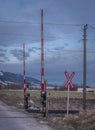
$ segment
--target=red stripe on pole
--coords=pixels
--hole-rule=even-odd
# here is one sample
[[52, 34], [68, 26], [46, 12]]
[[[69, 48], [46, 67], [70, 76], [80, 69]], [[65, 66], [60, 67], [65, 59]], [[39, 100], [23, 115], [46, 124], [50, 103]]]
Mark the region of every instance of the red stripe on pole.
[[45, 86], [43, 82], [41, 85], [41, 88], [42, 92], [45, 92]]
[[24, 88], [24, 96], [26, 93], [26, 88]]
[[44, 53], [42, 53], [42, 61], [44, 61]]
[[41, 75], [44, 76], [44, 68], [42, 68], [42, 71]]

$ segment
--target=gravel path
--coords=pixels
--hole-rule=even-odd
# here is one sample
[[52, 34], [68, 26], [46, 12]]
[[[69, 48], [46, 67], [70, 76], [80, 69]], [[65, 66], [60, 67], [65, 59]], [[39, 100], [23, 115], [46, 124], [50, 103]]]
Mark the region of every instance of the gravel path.
[[31, 116], [33, 115], [31, 115], [24, 110], [19, 110], [14, 107], [7, 106], [7, 105], [0, 101], [0, 130], [52, 130], [54, 129], [50, 128], [46, 122], [40, 121], [38, 119], [38, 121]]

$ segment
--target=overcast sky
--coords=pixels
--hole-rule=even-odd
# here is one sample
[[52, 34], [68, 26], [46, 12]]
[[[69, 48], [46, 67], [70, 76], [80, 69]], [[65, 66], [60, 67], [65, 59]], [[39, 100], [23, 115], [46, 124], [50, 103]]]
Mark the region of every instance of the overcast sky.
[[44, 11], [44, 39], [45, 65], [45, 79], [47, 79], [49, 84], [50, 83], [63, 85], [67, 80], [63, 72], [66, 71], [70, 74], [75, 71], [75, 75], [73, 79], [73, 83], [83, 84], [83, 28], [85, 24], [88, 24], [87, 33], [87, 85], [95, 86], [95, 29], [95, 0], [0, 0], [0, 70], [18, 73], [23, 74], [23, 42], [26, 46], [26, 73], [30, 76], [39, 79], [41, 78], [40, 74], [41, 66], [41, 36], [40, 26], [41, 22], [41, 9], [45, 10]]

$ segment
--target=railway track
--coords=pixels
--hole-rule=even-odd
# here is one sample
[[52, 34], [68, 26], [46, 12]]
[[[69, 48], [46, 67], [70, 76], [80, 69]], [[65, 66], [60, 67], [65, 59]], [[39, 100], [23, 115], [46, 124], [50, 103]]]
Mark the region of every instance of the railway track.
[[[48, 113], [53, 114], [66, 114], [67, 112], [67, 110], [48, 110]], [[39, 110], [35, 110], [31, 109], [33, 110], [30, 109], [25, 110], [30, 113], [43, 113], [43, 111]], [[77, 110], [69, 110], [69, 114], [78, 114], [80, 112]]]

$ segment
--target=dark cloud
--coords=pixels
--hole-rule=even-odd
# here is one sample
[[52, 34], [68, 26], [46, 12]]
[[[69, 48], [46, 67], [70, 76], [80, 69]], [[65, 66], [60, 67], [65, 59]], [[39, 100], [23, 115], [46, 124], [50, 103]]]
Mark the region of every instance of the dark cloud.
[[5, 61], [1, 59], [0, 58], [0, 63], [5, 63]]
[[64, 49], [63, 45], [62, 47], [56, 47], [48, 48], [50, 47], [45, 47], [45, 51], [48, 52], [49, 55], [51, 53], [56, 55], [60, 52], [64, 50]]
[[65, 44], [63, 45], [67, 47], [68, 45], [68, 43], [63, 43]]
[[9, 58], [6, 53], [2, 52], [0, 52], [0, 62], [4, 62], [7, 63], [5, 62], [10, 61]]
[[33, 52], [40, 51], [42, 49], [37, 47], [33, 47], [28, 49], [29, 52]]
[[59, 51], [65, 50], [64, 49], [64, 47], [55, 47], [54, 50]]
[[[27, 71], [28, 75], [30, 72], [36, 77], [39, 75], [40, 78], [40, 67], [41, 69], [40, 59], [37, 53], [40, 53], [41, 48], [39, 47], [41, 42], [41, 18], [40, 11], [42, 7], [44, 10], [44, 27], [45, 59], [45, 74], [46, 78], [50, 81], [64, 82], [64, 71], [66, 70], [69, 72], [76, 71], [78, 76], [76, 76], [76, 81], [80, 80], [81, 83], [82, 79], [83, 55], [83, 51], [77, 51], [78, 49], [83, 50], [83, 44], [78, 40], [83, 39], [83, 25], [81, 26], [77, 26], [77, 23], [81, 24], [85, 23], [90, 24], [88, 23], [93, 23], [95, 20], [94, 14], [95, 10], [94, 4], [95, 6], [95, 0], [82, 0], [78, 1], [74, 0], [73, 1], [67, 0], [59, 0], [61, 1], [55, 0], [47, 0], [49, 1], [42, 0], [38, 1], [34, 0], [30, 1], [22, 0], [0, 0], [0, 63], [2, 63], [0, 67], [1, 68], [12, 71], [17, 71], [21, 72], [22, 68], [22, 64], [13, 64], [11, 59], [11, 63], [7, 65], [6, 61], [9, 61], [10, 57], [12, 58], [16, 57], [19, 61], [23, 60], [23, 52], [21, 49], [17, 49], [18, 47], [22, 48], [22, 46], [23, 42], [27, 44], [27, 48], [26, 57], [27, 59], [30, 55], [30, 53], [34, 52], [32, 60], [31, 62], [31, 58], [30, 58], [27, 64], [28, 68]], [[87, 72], [91, 75], [89, 76], [91, 77], [95, 77], [93, 73], [92, 75], [94, 69], [95, 63], [93, 63], [94, 58], [93, 55], [89, 55], [89, 57], [87, 57], [87, 64], [89, 70], [91, 70]], [[87, 40], [88, 51], [89, 49], [88, 43], [89, 45], [90, 43], [90, 49], [95, 48], [95, 44], [91, 45], [91, 43], [94, 43], [94, 40], [92, 41]], [[93, 33], [91, 31], [91, 27], [87, 29], [88, 34], [86, 35], [92, 34], [94, 34], [95, 30], [93, 30]], [[48, 8], [52, 5], [53, 5], [52, 8]], [[90, 78], [89, 82], [93, 80]], [[1, 47], [5, 47], [2, 50]], [[29, 48], [30, 44], [32, 46]], [[90, 38], [89, 36], [88, 39]], [[94, 82], [94, 78], [93, 79]]]
[[5, 54], [4, 53], [0, 53], [0, 57], [5, 57]]
[[41, 41], [40, 40], [40, 34], [39, 36], [40, 32], [40, 29], [38, 27], [34, 26], [33, 26], [30, 24], [25, 23], [21, 23], [17, 22], [19, 23], [13, 22], [14, 23], [8, 22], [0, 22], [0, 45], [5, 46], [11, 46], [20, 45], [24, 42], [28, 43], [26, 44], [37, 42]]
[[50, 49], [46, 49], [47, 52], [50, 53], [54, 53], [54, 50]]
[[[19, 61], [23, 60], [23, 50], [18, 49], [20, 50], [16, 49], [13, 49], [15, 50], [11, 50], [10, 53], [19, 60], [21, 60]], [[29, 53], [27, 52], [25, 52], [25, 58], [27, 59], [29, 57]]]
[[1, 49], [0, 47], [0, 52], [7, 52], [7, 50], [5, 49]]

